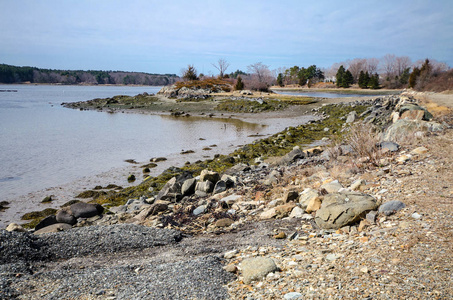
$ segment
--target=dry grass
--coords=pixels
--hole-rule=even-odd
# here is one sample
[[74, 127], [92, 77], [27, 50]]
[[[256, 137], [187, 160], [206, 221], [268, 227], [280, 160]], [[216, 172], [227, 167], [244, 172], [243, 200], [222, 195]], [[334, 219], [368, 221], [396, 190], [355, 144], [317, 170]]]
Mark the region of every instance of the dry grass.
[[194, 89], [211, 89], [214, 87], [218, 87], [223, 91], [227, 92], [231, 91], [232, 87], [232, 86], [231, 82], [222, 79], [212, 78], [208, 78], [206, 79], [200, 80], [186, 81], [182, 81], [178, 82], [175, 84], [177, 89], [179, 89], [184, 87]]
[[379, 166], [379, 162], [382, 156], [381, 152], [376, 146], [380, 141], [381, 134], [377, 130], [373, 125], [361, 123], [356, 123], [350, 127], [349, 131], [345, 137], [345, 142], [351, 146], [357, 159], [362, 161], [364, 157], [367, 159], [363, 162], [368, 162], [375, 166]]

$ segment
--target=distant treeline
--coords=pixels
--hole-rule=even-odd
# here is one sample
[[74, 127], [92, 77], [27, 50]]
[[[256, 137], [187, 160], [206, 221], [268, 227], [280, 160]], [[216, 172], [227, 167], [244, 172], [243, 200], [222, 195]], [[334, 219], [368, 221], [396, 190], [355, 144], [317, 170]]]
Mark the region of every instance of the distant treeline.
[[37, 83], [60, 84], [126, 84], [124, 85], [132, 84], [157, 86], [173, 84], [180, 78], [175, 74], [153, 74], [137, 72], [109, 71], [98, 71], [90, 70], [86, 71], [80, 70], [60, 70], [44, 69], [33, 67], [21, 67], [3, 64], [0, 64], [0, 83], [12, 84], [15, 83]]

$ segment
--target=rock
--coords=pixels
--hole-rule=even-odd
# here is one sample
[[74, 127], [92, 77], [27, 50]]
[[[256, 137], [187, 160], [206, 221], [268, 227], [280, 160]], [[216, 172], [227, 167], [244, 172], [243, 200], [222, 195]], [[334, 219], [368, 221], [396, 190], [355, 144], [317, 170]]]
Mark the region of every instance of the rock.
[[276, 213], [276, 218], [283, 218], [288, 216], [296, 205], [293, 203], [288, 203], [286, 204], [277, 206], [274, 208]]
[[291, 212], [289, 216], [291, 218], [302, 218], [302, 215], [303, 217], [305, 211], [301, 208], [299, 206], [295, 206]]
[[275, 211], [275, 207], [267, 210], [266, 210], [260, 214], [260, 219], [270, 219], [276, 216], [277, 214], [276, 209]]
[[318, 226], [324, 229], [338, 229], [344, 226], [352, 224], [356, 222], [368, 212], [376, 209], [378, 205], [373, 197], [369, 195], [356, 192], [351, 192], [347, 193], [333, 193], [325, 195], [320, 209], [316, 213], [315, 221]]
[[50, 196], [46, 196], [41, 202], [42, 203], [50, 203], [53, 199], [51, 194]]
[[130, 182], [132, 182], [136, 180], [136, 179], [135, 175], [132, 174], [128, 176], [127, 180]]
[[195, 216], [197, 216], [206, 212], [207, 206], [205, 205], [201, 205], [199, 206], [193, 210], [192, 214]]
[[400, 145], [394, 142], [388, 141], [384, 141], [380, 143], [379, 142], [378, 146], [381, 150], [386, 151], [395, 152], [399, 150], [400, 146]]
[[74, 215], [70, 207], [65, 207], [61, 209], [56, 213], [56, 221], [59, 223], [64, 223], [72, 225], [74, 225], [77, 223], [77, 219]]
[[346, 121], [346, 123], [352, 123], [356, 121], [358, 116], [357, 117], [357, 112], [355, 111], [351, 111], [348, 115]]
[[227, 190], [227, 185], [225, 181], [219, 180], [215, 185], [214, 187], [213, 194], [216, 194], [221, 193]]
[[401, 164], [402, 164], [412, 159], [412, 155], [408, 154], [404, 154], [396, 158], [396, 162], [400, 163]]
[[414, 219], [421, 219], [422, 215], [421, 215], [417, 213], [414, 213], [410, 216]]
[[230, 225], [234, 223], [234, 221], [232, 219], [228, 218], [222, 218], [224, 219], [220, 219], [216, 221], [215, 226], [218, 227], [229, 227]]
[[405, 203], [402, 202], [398, 200], [393, 200], [383, 204], [380, 206], [378, 211], [383, 214], [387, 216], [391, 215], [402, 209], [406, 207]]
[[309, 205], [318, 198], [319, 198], [319, 194], [318, 191], [315, 190], [310, 188], [306, 188], [300, 195], [299, 199], [299, 203], [301, 204], [302, 209], [306, 210]]
[[350, 190], [354, 191], [359, 190], [361, 186], [365, 184], [365, 181], [361, 179], [358, 179], [354, 181], [349, 188], [350, 188]]
[[160, 212], [166, 211], [168, 209], [168, 205], [167, 203], [163, 203], [157, 202], [144, 209], [137, 215], [133, 218], [141, 222], [145, 220], [150, 216], [156, 215]]
[[35, 231], [34, 234], [37, 235], [43, 234], [46, 233], [52, 233], [59, 232], [65, 230], [71, 229], [73, 227], [69, 224], [63, 223], [55, 223], [57, 224], [50, 225]]
[[234, 264], [230, 264], [226, 266], [225, 265], [224, 270], [230, 273], [236, 274], [238, 270], [236, 266]]
[[12, 231], [17, 232], [26, 232], [27, 230], [20, 225], [15, 223], [10, 223], [6, 228], [7, 231], [14, 232]]
[[321, 188], [322, 189], [323, 189], [328, 193], [333, 193], [337, 192], [344, 187], [339, 183], [338, 179], [333, 181], [329, 182], [322, 185]]
[[204, 182], [205, 181], [209, 181], [213, 183], [213, 184], [218, 183], [216, 182], [220, 180], [220, 176], [219, 173], [205, 169], [201, 171], [200, 177], [200, 181]]
[[376, 211], [370, 211], [370, 212], [366, 214], [366, 220], [371, 224], [375, 224], [377, 215], [378, 212]]
[[70, 206], [70, 209], [75, 218], [89, 218], [100, 214], [99, 211], [99, 207], [93, 204], [83, 202], [79, 202]]
[[283, 200], [285, 203], [295, 200], [299, 197], [299, 196], [298, 192], [294, 191], [290, 191], [284, 196]]
[[167, 182], [158, 194], [156, 198], [158, 200], [165, 200], [169, 199], [174, 201], [175, 199], [175, 195], [181, 191], [180, 185], [177, 181], [176, 177], [173, 177]]
[[221, 199], [221, 202], [225, 203], [229, 206], [233, 205], [236, 202], [241, 199], [242, 199], [243, 196], [234, 194], [227, 196]]
[[387, 128], [384, 133], [383, 138], [386, 141], [393, 141], [398, 139], [399, 137], [406, 136], [412, 132], [420, 131], [423, 127], [423, 124], [419, 121], [410, 120], [406, 119], [401, 119], [396, 122]]
[[35, 227], [35, 230], [38, 230], [51, 225], [58, 223], [55, 215], [50, 215], [52, 216], [49, 216], [40, 221]]
[[237, 184], [237, 180], [238, 180], [236, 176], [232, 176], [225, 174], [223, 174], [220, 180], [225, 182], [227, 187], [227, 188], [231, 188], [235, 186]]
[[276, 165], [287, 165], [299, 159], [301, 159], [305, 157], [305, 153], [299, 148], [298, 147], [294, 149], [287, 154], [276, 161]]
[[432, 119], [433, 115], [430, 113], [424, 108], [416, 104], [410, 103], [406, 103], [402, 105], [401, 105], [399, 109], [400, 118], [402, 119], [406, 118], [414, 120], [421, 120], [428, 121]]
[[414, 149], [411, 152], [411, 154], [418, 155], [426, 154], [428, 151], [429, 150], [425, 147], [418, 147]]
[[303, 299], [303, 295], [301, 293], [295, 292], [291, 292], [286, 294], [285, 293], [284, 298], [286, 300], [290, 300]]
[[228, 251], [224, 253], [223, 257], [226, 259], [230, 259], [234, 257], [238, 252], [238, 250], [234, 249], [235, 250]]
[[197, 181], [195, 178], [191, 178], [186, 180], [185, 180], [181, 188], [181, 193], [183, 196], [187, 196], [192, 195], [195, 191], [195, 189]]
[[210, 181], [204, 181], [202, 182], [198, 182], [197, 181], [195, 190], [207, 194], [212, 192], [214, 188], [214, 184]]
[[311, 199], [308, 204], [306, 210], [305, 208], [306, 213], [311, 213], [316, 211], [320, 209], [321, 208], [322, 202], [321, 197], [318, 197]]
[[249, 284], [253, 281], [260, 280], [264, 278], [269, 273], [278, 271], [278, 268], [275, 263], [271, 258], [261, 257], [257, 257], [253, 258], [247, 258], [242, 261], [241, 265], [242, 273], [244, 278], [243, 280], [245, 284]]
[[284, 232], [280, 232], [272, 237], [276, 238], [274, 239], [285, 239], [286, 237], [286, 233]]

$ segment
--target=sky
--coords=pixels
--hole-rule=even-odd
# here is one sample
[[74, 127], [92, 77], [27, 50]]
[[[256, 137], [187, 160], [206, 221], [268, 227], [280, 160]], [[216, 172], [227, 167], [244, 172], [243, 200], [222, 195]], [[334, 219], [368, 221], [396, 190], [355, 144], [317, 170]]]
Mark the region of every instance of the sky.
[[0, 62], [13, 65], [57, 69], [86, 70], [117, 70], [179, 75], [182, 69], [191, 64], [201, 73], [214, 75], [219, 72], [211, 65], [222, 58], [230, 64], [227, 73], [238, 69], [246, 71], [248, 65], [260, 62], [272, 68], [315, 65], [327, 68], [336, 63], [356, 58], [381, 58], [385, 55], [408, 56], [414, 61], [426, 58], [436, 59], [453, 67], [453, 0], [349, 0], [335, 1], [312, 0], [241, 0], [171, 0], [167, 1], [141, 0], [118, 1], [114, 0], [0, 0]]

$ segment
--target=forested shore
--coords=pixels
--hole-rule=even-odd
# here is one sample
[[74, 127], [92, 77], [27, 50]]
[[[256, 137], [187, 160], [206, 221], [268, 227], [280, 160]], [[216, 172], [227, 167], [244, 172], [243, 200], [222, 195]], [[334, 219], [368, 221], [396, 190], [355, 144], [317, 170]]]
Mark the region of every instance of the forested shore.
[[155, 74], [140, 72], [108, 71], [90, 70], [61, 70], [45, 69], [27, 66], [23, 67], [4, 64], [0, 64], [0, 83], [8, 84], [31, 83], [54, 84], [120, 84], [127, 85], [131, 84], [157, 86], [172, 84], [180, 78], [175, 74]]

